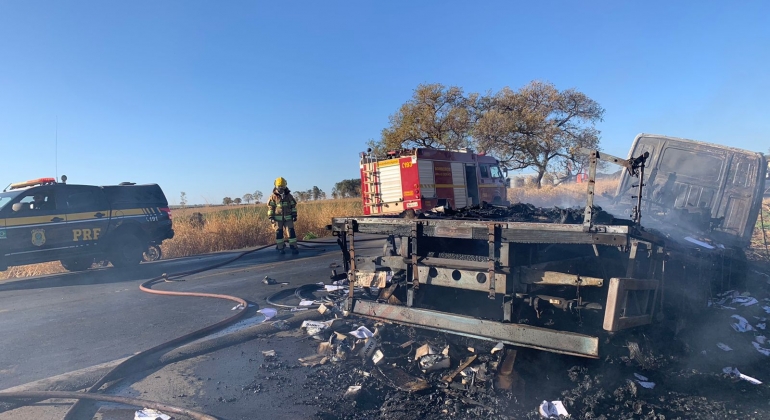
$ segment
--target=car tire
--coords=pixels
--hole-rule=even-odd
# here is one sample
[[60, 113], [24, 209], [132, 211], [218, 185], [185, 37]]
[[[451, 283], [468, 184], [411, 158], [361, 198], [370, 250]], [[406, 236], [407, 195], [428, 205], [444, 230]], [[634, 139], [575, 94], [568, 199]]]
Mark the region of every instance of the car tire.
[[143, 254], [143, 261], [156, 261], [162, 259], [162, 251], [159, 245], [149, 245]]
[[94, 259], [93, 257], [73, 257], [60, 260], [61, 265], [68, 271], [75, 272], [84, 271], [88, 269], [93, 265]]
[[145, 248], [139, 238], [131, 234], [124, 234], [117, 237], [115, 242], [113, 244], [110, 254], [110, 261], [114, 267], [119, 268], [130, 267], [138, 265], [142, 261], [143, 253]]

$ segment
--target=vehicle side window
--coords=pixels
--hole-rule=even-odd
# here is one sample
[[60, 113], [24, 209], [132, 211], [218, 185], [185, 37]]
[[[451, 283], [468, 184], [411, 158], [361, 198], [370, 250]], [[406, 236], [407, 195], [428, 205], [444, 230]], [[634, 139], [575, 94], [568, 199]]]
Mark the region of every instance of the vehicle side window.
[[66, 200], [67, 203], [67, 207], [70, 211], [87, 210], [93, 209], [98, 206], [100, 202], [99, 198], [93, 190], [77, 190], [76, 191], [68, 192]]
[[[36, 190], [23, 194], [20, 199], [16, 202], [21, 205], [17, 212], [13, 210], [13, 214], [34, 214], [35, 212], [56, 210], [55, 194], [53, 190]], [[14, 207], [19, 207], [19, 206], [14, 205]]]
[[502, 176], [501, 172], [499, 167], [495, 165], [490, 167], [490, 174], [492, 178], [501, 178]]
[[479, 166], [480, 170], [481, 177], [484, 178], [488, 178], [490, 177], [489, 172], [489, 165], [488, 165], [483, 164]]

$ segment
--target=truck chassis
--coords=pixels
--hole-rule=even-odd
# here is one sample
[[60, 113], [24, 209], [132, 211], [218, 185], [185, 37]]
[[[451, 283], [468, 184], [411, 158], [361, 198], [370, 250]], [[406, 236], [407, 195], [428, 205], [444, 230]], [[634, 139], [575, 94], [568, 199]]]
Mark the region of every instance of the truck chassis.
[[[343, 252], [345, 275], [353, 285], [378, 290], [375, 300], [355, 296], [352, 286], [346, 304], [346, 311], [371, 318], [541, 350], [598, 359], [600, 336], [650, 324], [681, 314], [696, 315], [716, 288], [723, 289], [736, 283], [735, 262], [740, 259], [732, 248], [700, 247], [694, 244], [671, 241], [662, 233], [641, 228], [638, 207], [632, 210], [633, 221], [611, 218], [609, 223], [596, 223], [599, 209], [593, 206], [593, 188], [596, 160], [603, 159], [626, 167], [630, 173], [643, 179], [645, 157], [625, 160], [593, 151], [592, 155], [587, 204], [583, 220], [574, 220], [570, 223], [537, 223], [500, 218], [474, 218], [434, 216], [423, 218], [379, 217], [356, 217], [334, 218], [330, 227]], [[356, 234], [388, 235], [383, 257], [367, 258], [356, 257]], [[637, 194], [642, 196], [642, 186], [640, 182]]]

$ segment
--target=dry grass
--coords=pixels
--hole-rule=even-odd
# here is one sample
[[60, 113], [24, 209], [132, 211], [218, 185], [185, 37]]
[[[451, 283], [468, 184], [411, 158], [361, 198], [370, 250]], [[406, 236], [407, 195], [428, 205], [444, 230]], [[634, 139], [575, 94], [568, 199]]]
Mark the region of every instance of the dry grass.
[[[234, 208], [220, 207], [220, 211], [204, 212], [205, 223], [203, 227], [194, 225], [189, 217], [180, 217], [175, 214], [174, 227], [176, 235], [172, 240], [166, 241], [162, 244], [163, 255], [168, 258], [186, 256], [219, 251], [245, 248], [274, 243], [274, 231], [267, 217], [267, 205], [253, 205]], [[298, 239], [325, 236], [329, 234], [325, 229], [333, 217], [363, 214], [360, 199], [346, 199], [342, 200], [325, 200], [298, 204], [298, 221], [294, 223]]]

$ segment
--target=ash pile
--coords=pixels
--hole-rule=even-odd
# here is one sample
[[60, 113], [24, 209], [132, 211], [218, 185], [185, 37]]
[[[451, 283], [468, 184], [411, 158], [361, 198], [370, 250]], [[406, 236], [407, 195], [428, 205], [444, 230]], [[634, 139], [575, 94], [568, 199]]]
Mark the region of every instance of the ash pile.
[[[318, 343], [317, 352], [298, 359], [300, 365], [315, 368], [304, 385], [305, 389], [322, 391], [317, 418], [338, 418], [355, 419], [378, 418], [396, 419], [466, 417], [510, 418], [519, 409], [514, 406], [518, 378], [513, 369], [517, 351], [507, 346], [395, 325], [354, 318], [335, 318], [324, 322], [306, 321], [303, 325], [306, 334]], [[327, 313], [337, 313], [337, 308], [328, 308], [320, 310]]]

